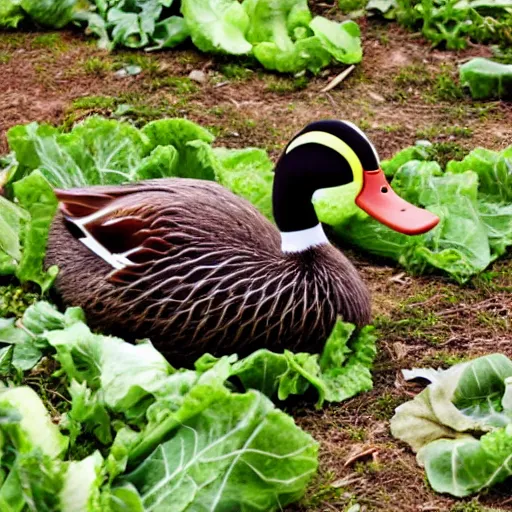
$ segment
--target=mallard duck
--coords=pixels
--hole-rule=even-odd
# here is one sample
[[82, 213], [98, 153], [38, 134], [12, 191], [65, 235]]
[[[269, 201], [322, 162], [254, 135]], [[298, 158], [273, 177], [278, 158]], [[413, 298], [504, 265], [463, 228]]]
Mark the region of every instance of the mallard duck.
[[214, 182], [181, 178], [158, 179], [118, 186], [93, 186], [86, 188], [54, 191], [60, 202], [60, 211], [54, 221], [49, 239], [46, 264], [61, 268], [55, 284], [65, 303], [83, 307], [91, 326], [129, 340], [148, 338], [173, 362], [193, 359], [206, 352], [218, 355], [229, 353], [245, 354], [263, 347], [276, 351], [287, 349], [315, 352], [321, 350], [338, 317], [362, 327], [370, 321], [370, 300], [368, 290], [350, 261], [328, 241], [311, 203], [315, 190], [357, 182], [361, 188], [356, 200], [358, 206], [381, 222], [398, 231], [409, 234], [423, 233], [436, 225], [439, 219], [429, 212], [409, 204], [394, 193], [385, 179], [374, 147], [362, 131], [349, 122], [328, 120], [311, 123], [296, 135], [286, 147], [275, 168], [273, 199], [275, 226], [248, 202]]

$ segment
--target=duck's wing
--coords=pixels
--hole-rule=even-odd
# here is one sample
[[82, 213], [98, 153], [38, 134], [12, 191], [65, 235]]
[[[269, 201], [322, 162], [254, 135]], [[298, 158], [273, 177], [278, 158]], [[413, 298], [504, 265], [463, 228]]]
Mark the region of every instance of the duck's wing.
[[99, 257], [112, 266], [113, 270], [109, 277], [111, 281], [124, 283], [139, 278], [168, 254], [173, 245], [166, 239], [169, 231], [161, 220], [161, 210], [169, 194], [164, 190], [154, 190], [135, 187], [108, 187], [84, 189], [54, 190], [60, 204], [60, 208], [70, 233]]

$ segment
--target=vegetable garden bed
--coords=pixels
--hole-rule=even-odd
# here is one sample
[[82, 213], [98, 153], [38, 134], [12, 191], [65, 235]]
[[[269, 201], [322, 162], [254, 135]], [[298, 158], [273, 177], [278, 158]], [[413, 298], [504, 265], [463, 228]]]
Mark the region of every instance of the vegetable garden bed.
[[[274, 161], [291, 135], [311, 119], [335, 117], [351, 120], [368, 132], [382, 157], [387, 159], [419, 140], [431, 141], [431, 157], [443, 170], [451, 160], [461, 160], [478, 146], [499, 153], [512, 144], [512, 107], [503, 102], [476, 103], [458, 86], [458, 64], [472, 57], [490, 56], [489, 48], [477, 45], [456, 53], [432, 50], [429, 44], [400, 28], [360, 18], [364, 50], [362, 64], [338, 87], [326, 93], [319, 92], [342, 69], [330, 68], [321, 76], [276, 76], [232, 58], [213, 58], [186, 47], [169, 52], [145, 54], [123, 50], [109, 54], [97, 48], [95, 42], [74, 31], [48, 32], [9, 32], [0, 34], [0, 71], [3, 82], [0, 98], [0, 154], [8, 153], [7, 129], [34, 121], [61, 126], [67, 133], [74, 124], [97, 114], [141, 128], [149, 122], [166, 117], [187, 117], [216, 135], [215, 146], [236, 149], [255, 147], [265, 149]], [[400, 370], [415, 367], [449, 367], [458, 362], [497, 351], [512, 358], [512, 261], [505, 245], [489, 244], [500, 259], [491, 264], [489, 257], [478, 276], [463, 274], [462, 285], [442, 272], [443, 264], [429, 276], [414, 276], [377, 255], [370, 255], [357, 250], [347, 237], [342, 247], [355, 263], [372, 290], [378, 353], [373, 370], [374, 389], [340, 404], [327, 404], [316, 410], [317, 392], [306, 398], [300, 396], [280, 405], [306, 433], [319, 442], [320, 467], [302, 500], [286, 508], [299, 511], [361, 510], [390, 511], [459, 511], [512, 510], [509, 481], [481, 494], [461, 500], [433, 492], [408, 446], [390, 435], [389, 423], [397, 406], [412, 399], [423, 388], [405, 381]], [[68, 409], [67, 378], [77, 377], [76, 369], [65, 356], [76, 350], [56, 333], [49, 343], [57, 349], [66, 377], [51, 358], [23, 377], [22, 382], [37, 392], [56, 423]], [[1, 289], [0, 316], [20, 316], [26, 305], [36, 299], [31, 288], [20, 290], [6, 279]], [[92, 436], [75, 446], [71, 459], [80, 460], [94, 452], [97, 442]], [[285, 417], [259, 406], [253, 419], [256, 424], [266, 414], [275, 414], [275, 425], [289, 426]], [[68, 314], [68, 322], [58, 318], [56, 329], [87, 329]], [[341, 20], [340, 12], [312, 5], [315, 14]], [[75, 410], [69, 429], [86, 422], [84, 410]], [[97, 457], [76, 470], [94, 477]], [[57, 434], [47, 453], [53, 455], [62, 449], [62, 440]], [[206, 80], [200, 83], [189, 78], [191, 71], [202, 71]], [[109, 404], [114, 410], [125, 397], [111, 394]], [[302, 433], [289, 443], [307, 444], [311, 438]], [[133, 76], [118, 71], [136, 65], [141, 71]], [[139, 484], [144, 468], [128, 477], [132, 483]], [[269, 186], [264, 179], [251, 192], [255, 194]], [[101, 408], [91, 412], [103, 428]], [[231, 404], [233, 409], [251, 406], [249, 397], [247, 403]], [[268, 208], [267, 198], [261, 194], [261, 208]], [[262, 159], [259, 169], [265, 175], [267, 163]], [[42, 461], [30, 460], [26, 467], [33, 468]], [[93, 382], [96, 375], [88, 375], [86, 381]], [[76, 387], [71, 390], [77, 396], [82, 391]], [[222, 387], [223, 376], [215, 375]], [[23, 402], [32, 400], [28, 391]]]

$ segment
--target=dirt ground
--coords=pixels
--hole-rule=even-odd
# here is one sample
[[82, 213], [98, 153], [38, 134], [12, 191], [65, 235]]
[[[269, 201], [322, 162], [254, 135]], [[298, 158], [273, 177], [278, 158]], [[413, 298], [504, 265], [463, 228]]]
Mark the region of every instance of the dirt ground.
[[[460, 157], [477, 145], [496, 150], [512, 144], [512, 105], [499, 102], [475, 103], [457, 86], [457, 65], [471, 57], [490, 55], [489, 48], [473, 46], [462, 52], [435, 51], [419, 37], [392, 25], [361, 19], [364, 41], [364, 60], [340, 86], [324, 94], [320, 90], [344, 68], [333, 69], [314, 79], [280, 77], [257, 70], [247, 71], [243, 62], [200, 55], [190, 48], [152, 54], [123, 51], [107, 54], [78, 32], [0, 34], [0, 155], [7, 151], [6, 131], [15, 124], [37, 121], [69, 126], [92, 113], [129, 119], [140, 125], [153, 119], [169, 116], [187, 117], [211, 129], [217, 136], [217, 144], [233, 147], [262, 146], [275, 158], [289, 138], [311, 120], [332, 117], [352, 120], [369, 133], [383, 159], [420, 139], [430, 139], [446, 159]], [[469, 357], [498, 351], [512, 357], [512, 260], [509, 256], [463, 287], [439, 276], [413, 278], [392, 267], [348, 250], [372, 290], [380, 350], [374, 372], [375, 386], [372, 392], [317, 412], [313, 407], [294, 405], [289, 411], [321, 444], [321, 469], [303, 501], [289, 509], [297, 511], [342, 511], [357, 503], [366, 511], [454, 511], [512, 510], [511, 482], [471, 500], [457, 500], [433, 493], [407, 446], [392, 439], [387, 426], [396, 406], [409, 399], [420, 389], [403, 381], [400, 370], [414, 366], [446, 367]], [[115, 74], [128, 63], [140, 66], [143, 72], [135, 76], [119, 77]], [[192, 70], [204, 71], [206, 82], [198, 83], [187, 79]]]

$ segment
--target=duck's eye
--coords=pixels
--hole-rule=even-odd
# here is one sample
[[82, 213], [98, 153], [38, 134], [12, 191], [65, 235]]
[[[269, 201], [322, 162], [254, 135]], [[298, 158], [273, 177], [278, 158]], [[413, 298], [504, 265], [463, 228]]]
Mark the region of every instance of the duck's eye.
[[381, 191], [382, 193], [386, 193], [388, 192], [388, 188], [384, 186], [382, 188], [381, 186]]

